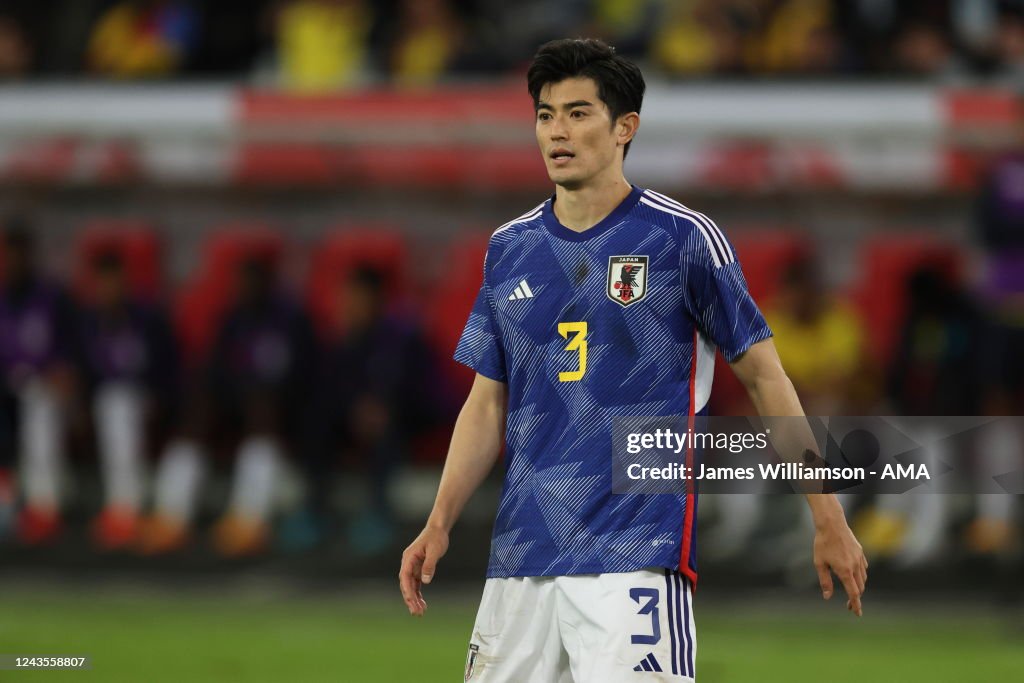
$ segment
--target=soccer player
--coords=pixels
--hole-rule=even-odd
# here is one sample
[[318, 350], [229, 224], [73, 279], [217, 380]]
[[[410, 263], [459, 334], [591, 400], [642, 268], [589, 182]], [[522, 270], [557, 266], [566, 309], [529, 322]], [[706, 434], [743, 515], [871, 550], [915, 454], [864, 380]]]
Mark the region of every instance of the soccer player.
[[411, 438], [428, 423], [432, 400], [431, 359], [424, 351], [426, 346], [411, 321], [388, 311], [385, 273], [371, 266], [362, 264], [337, 278], [334, 294], [338, 312], [336, 328], [321, 347], [316, 379], [307, 404], [301, 451], [310, 497], [308, 508], [289, 517], [280, 529], [282, 546], [297, 549], [316, 542], [330, 522], [330, 496], [339, 452], [345, 451], [367, 469], [371, 482], [369, 504], [349, 525], [350, 548], [358, 555], [372, 555], [387, 548], [393, 535], [393, 514], [386, 495], [396, 467], [408, 451]]
[[[695, 495], [612, 494], [612, 419], [621, 415], [695, 416], [703, 413], [710, 394], [715, 347], [724, 354], [762, 416], [800, 416], [801, 405], [778, 359], [769, 330], [748, 292], [733, 248], [712, 220], [661, 194], [630, 185], [623, 176], [623, 160], [638, 129], [644, 81], [638, 68], [598, 40], [559, 40], [542, 46], [528, 70], [528, 85], [536, 110], [536, 137], [556, 193], [549, 200], [496, 230], [489, 243], [481, 289], [454, 356], [478, 372], [457, 422], [435, 503], [424, 530], [404, 551], [399, 578], [404, 599], [411, 614], [424, 614], [423, 585], [430, 583], [449, 544], [449, 533], [464, 505], [506, 447], [505, 478], [494, 529], [486, 584], [470, 643], [466, 681], [572, 681], [693, 680], [696, 648], [691, 594], [695, 583]], [[848, 608], [859, 615], [868, 565], [835, 497], [807, 495], [815, 523], [814, 558], [824, 598], [832, 597], [834, 571], [848, 593]]]
[[276, 262], [264, 254], [245, 260], [239, 272], [239, 293], [233, 305], [222, 317], [216, 341], [208, 362], [207, 389], [214, 401], [214, 424], [227, 432], [238, 442], [233, 483], [227, 510], [212, 530], [212, 541], [215, 549], [224, 556], [239, 557], [261, 553], [268, 542], [276, 485], [288, 443], [294, 438], [298, 413], [308, 395], [315, 347], [312, 330], [304, 310], [287, 294], [279, 279]]
[[172, 328], [160, 307], [133, 296], [122, 255], [112, 248], [97, 254], [90, 265], [96, 282], [94, 299], [82, 309], [79, 338], [82, 344], [82, 383], [91, 400], [105, 493], [104, 509], [92, 526], [94, 540], [100, 548], [110, 550], [122, 548], [134, 542], [139, 528], [139, 516], [144, 494], [144, 460], [147, 447], [147, 427], [161, 424], [177, 399], [178, 359]]
[[[23, 505], [17, 520], [17, 535], [22, 542], [32, 545], [47, 543], [55, 539], [62, 528], [60, 513], [60, 470], [63, 462], [68, 411], [76, 394], [75, 351], [75, 316], [71, 300], [62, 287], [47, 277], [39, 266], [33, 226], [23, 216], [7, 220], [3, 243], [4, 271], [0, 287], [0, 409], [4, 414], [0, 419], [0, 470], [6, 470], [3, 460], [13, 460], [18, 453]], [[11, 474], [0, 474], [0, 498], [10, 501], [12, 493]]]

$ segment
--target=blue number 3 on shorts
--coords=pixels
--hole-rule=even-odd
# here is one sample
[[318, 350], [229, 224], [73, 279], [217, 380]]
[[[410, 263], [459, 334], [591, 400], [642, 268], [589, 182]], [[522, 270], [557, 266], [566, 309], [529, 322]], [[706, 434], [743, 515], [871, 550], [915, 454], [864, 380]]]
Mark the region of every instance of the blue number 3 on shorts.
[[696, 641], [690, 582], [676, 571], [658, 568], [632, 572], [549, 577], [488, 578], [470, 642], [464, 680], [476, 683], [613, 683], [633, 681], [694, 681], [695, 672]]

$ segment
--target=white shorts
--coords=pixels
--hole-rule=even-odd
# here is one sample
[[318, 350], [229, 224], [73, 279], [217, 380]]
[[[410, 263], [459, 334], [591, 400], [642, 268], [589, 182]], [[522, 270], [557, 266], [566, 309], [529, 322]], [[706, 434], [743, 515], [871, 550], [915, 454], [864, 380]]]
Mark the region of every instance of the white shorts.
[[694, 680], [696, 642], [690, 583], [677, 572], [660, 568], [635, 572], [549, 577], [488, 578], [469, 645], [464, 680], [479, 683], [603, 683]]

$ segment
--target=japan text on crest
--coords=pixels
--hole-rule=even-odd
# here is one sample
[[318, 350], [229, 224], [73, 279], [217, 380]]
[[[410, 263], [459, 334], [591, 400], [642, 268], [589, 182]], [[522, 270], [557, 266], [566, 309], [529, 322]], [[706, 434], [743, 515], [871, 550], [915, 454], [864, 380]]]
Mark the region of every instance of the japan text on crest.
[[607, 294], [610, 299], [625, 307], [637, 302], [647, 295], [648, 269], [649, 256], [628, 255], [630, 256], [610, 256], [607, 279]]

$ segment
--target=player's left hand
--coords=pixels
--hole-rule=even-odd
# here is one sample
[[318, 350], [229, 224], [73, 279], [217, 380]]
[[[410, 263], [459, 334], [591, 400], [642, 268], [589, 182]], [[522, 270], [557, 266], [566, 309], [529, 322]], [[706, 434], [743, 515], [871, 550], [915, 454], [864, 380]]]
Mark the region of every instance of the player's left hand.
[[863, 614], [861, 600], [866, 585], [868, 563], [861, 546], [847, 524], [845, 518], [841, 516], [818, 525], [814, 541], [814, 563], [824, 599], [829, 600], [834, 592], [832, 572], [839, 578], [848, 596], [847, 608], [859, 617]]

